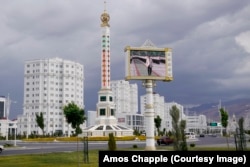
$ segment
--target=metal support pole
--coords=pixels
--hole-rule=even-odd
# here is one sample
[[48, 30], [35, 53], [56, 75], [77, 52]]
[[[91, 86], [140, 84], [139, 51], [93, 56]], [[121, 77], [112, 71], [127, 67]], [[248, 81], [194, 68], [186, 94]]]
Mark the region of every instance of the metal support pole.
[[154, 114], [155, 116], [153, 105], [153, 80], [146, 80], [144, 84], [144, 85], [146, 88], [146, 110], [144, 114], [145, 118], [146, 128], [146, 145], [145, 150], [156, 150], [155, 145], [154, 127]]

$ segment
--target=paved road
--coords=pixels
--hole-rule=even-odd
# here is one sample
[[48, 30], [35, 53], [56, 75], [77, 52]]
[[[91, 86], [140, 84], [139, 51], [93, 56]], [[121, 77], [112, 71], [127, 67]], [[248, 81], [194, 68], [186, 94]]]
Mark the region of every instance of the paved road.
[[[31, 143], [18, 141], [17, 144], [18, 147], [14, 147], [6, 148], [5, 149], [0, 155], [1, 156], [15, 155], [22, 154], [39, 154], [44, 153], [59, 152], [63, 152], [82, 151], [83, 149], [83, 143], [81, 142], [76, 143], [76, 142], [71, 143], [69, 142], [55, 142], [41, 143], [37, 142]], [[227, 146], [226, 142], [226, 138], [222, 137], [218, 137], [206, 136], [203, 138], [198, 137], [195, 139], [191, 140], [187, 140], [188, 144], [190, 143], [194, 143], [198, 146], [207, 146], [216, 147]], [[145, 141], [117, 141], [117, 147], [120, 148], [130, 148], [135, 144], [139, 147], [145, 147]], [[96, 149], [102, 150], [103, 149], [108, 149], [107, 142], [89, 142], [89, 150]], [[229, 138], [229, 143], [230, 147], [235, 147], [234, 140], [234, 138]], [[0, 141], [1, 144], [5, 141]], [[250, 147], [248, 141], [248, 148]]]
[[[56, 152], [66, 152], [79, 151], [83, 151], [83, 143], [81, 142], [54, 142], [42, 143], [36, 142], [32, 143], [24, 142], [17, 142], [17, 147], [7, 147], [0, 155], [1, 156], [25, 154], [38, 154]], [[120, 148], [131, 148], [135, 144], [139, 147], [145, 147], [145, 142], [141, 141], [125, 141], [127, 142], [121, 141], [117, 141], [117, 147]], [[97, 149], [102, 150], [103, 148], [103, 150], [108, 148], [107, 142], [89, 142], [88, 145], [89, 150]]]

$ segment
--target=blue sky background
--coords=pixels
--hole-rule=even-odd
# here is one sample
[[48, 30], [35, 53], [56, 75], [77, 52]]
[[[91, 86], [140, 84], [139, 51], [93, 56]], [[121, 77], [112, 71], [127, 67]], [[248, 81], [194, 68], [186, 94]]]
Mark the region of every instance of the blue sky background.
[[[124, 48], [128, 45], [137, 47], [142, 45], [149, 38], [157, 47], [169, 47], [173, 49], [173, 69], [174, 81], [168, 83], [159, 81], [154, 91], [165, 97], [165, 101], [175, 101], [181, 104], [198, 104], [207, 102], [224, 101], [233, 99], [250, 97], [250, 1], [246, 0], [237, 1], [231, 0], [219, 0], [215, 1], [207, 0], [133, 0], [120, 1], [116, 0], [107, 0], [106, 10], [110, 14], [111, 42], [111, 80], [117, 80], [124, 79], [125, 75]], [[85, 71], [85, 110], [96, 110], [97, 94], [100, 88], [101, 40], [100, 17], [104, 9], [104, 1], [98, 0], [16, 0], [0, 0], [0, 31], [1, 35], [0, 42], [0, 95], [7, 96], [9, 92], [11, 100], [18, 102], [11, 106], [10, 118], [16, 118], [17, 114], [22, 114], [24, 62], [28, 60], [58, 57], [78, 62], [84, 65]], [[145, 93], [141, 81], [131, 81], [131, 83], [138, 83], [139, 91], [139, 96]]]

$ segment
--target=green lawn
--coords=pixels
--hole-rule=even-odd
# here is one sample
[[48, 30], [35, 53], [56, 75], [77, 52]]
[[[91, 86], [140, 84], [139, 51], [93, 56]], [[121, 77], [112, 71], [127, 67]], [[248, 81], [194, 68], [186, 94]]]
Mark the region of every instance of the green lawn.
[[77, 152], [59, 153], [39, 154], [26, 155], [10, 156], [1, 156], [1, 153], [0, 156], [0, 166], [3, 167], [76, 167], [80, 166], [80, 167], [84, 166], [89, 167], [98, 167], [98, 152], [97, 150], [89, 151], [89, 163], [84, 165], [83, 160], [83, 152]]

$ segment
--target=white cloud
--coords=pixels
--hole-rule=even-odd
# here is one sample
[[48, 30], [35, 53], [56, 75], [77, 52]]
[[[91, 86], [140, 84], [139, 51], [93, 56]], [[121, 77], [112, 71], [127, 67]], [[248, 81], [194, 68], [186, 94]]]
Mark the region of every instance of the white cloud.
[[245, 32], [240, 33], [237, 37], [236, 35], [235, 39], [236, 43], [240, 46], [244, 48], [246, 52], [250, 53], [250, 31], [247, 31]]

